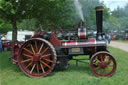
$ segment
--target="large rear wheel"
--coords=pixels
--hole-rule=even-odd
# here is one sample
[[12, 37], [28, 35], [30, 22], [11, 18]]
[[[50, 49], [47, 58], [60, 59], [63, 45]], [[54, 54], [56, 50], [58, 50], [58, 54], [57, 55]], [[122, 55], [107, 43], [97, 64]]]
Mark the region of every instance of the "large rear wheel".
[[37, 38], [29, 40], [23, 44], [19, 51], [18, 64], [21, 69], [24, 73], [30, 77], [41, 77], [45, 76], [51, 72], [55, 65], [56, 59], [56, 53], [54, 47], [47, 41], [43, 39], [39, 38]]

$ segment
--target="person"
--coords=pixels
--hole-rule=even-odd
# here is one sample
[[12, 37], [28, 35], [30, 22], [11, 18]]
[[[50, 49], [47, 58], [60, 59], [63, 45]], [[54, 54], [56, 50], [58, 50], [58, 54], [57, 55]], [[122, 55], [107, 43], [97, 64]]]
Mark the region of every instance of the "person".
[[108, 42], [108, 34], [104, 34], [103, 39], [104, 39], [107, 44]]
[[111, 38], [111, 34], [109, 32], [108, 37], [108, 44], [110, 44]]
[[1, 41], [2, 36], [0, 34], [0, 52], [2, 52], [2, 39]]

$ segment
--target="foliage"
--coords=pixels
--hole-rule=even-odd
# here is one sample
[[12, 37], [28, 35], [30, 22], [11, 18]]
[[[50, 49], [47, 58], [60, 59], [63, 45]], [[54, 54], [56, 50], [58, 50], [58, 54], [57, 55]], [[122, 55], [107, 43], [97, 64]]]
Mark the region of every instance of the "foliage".
[[29, 3], [30, 0], [3, 0], [1, 1], [0, 2], [0, 18], [6, 21], [12, 25], [12, 30], [13, 32], [12, 39], [15, 40], [17, 39], [17, 22], [18, 22], [27, 17], [28, 13], [26, 13], [30, 11], [28, 10], [30, 10], [28, 6], [30, 4], [26, 4]]
[[113, 25], [116, 26], [120, 24], [120, 26], [116, 29], [128, 29], [128, 21], [127, 23], [128, 19], [128, 10], [127, 12], [128, 8], [128, 4], [123, 8], [121, 8], [119, 7], [113, 11], [112, 12], [112, 16], [116, 18], [117, 18], [118, 24], [117, 25]]
[[109, 29], [109, 30], [118, 29], [120, 28], [120, 24], [117, 18], [112, 16], [108, 16], [110, 17], [105, 21], [104, 20], [103, 25], [104, 31], [105, 31]]
[[[55, 24], [60, 26], [65, 29], [65, 28], [70, 29], [68, 28], [72, 28], [73, 25], [78, 23], [80, 21], [80, 17], [78, 16], [78, 12], [75, 10], [73, 2], [75, 1], [73, 0], [1, 0], [0, 3], [0, 17], [2, 21], [6, 21], [8, 23], [6, 24], [5, 22], [5, 25], [11, 24], [12, 25], [11, 27], [14, 35], [13, 36], [14, 38], [12, 39], [16, 39], [17, 32], [15, 32], [19, 29], [33, 30], [37, 28], [41, 28], [45, 25], [51, 24]], [[80, 2], [82, 6], [82, 10], [84, 15], [86, 26], [89, 29], [96, 29], [95, 11], [95, 7], [100, 5], [104, 6], [104, 21], [109, 23], [113, 20], [108, 20], [111, 15], [110, 16], [109, 10], [104, 4], [103, 2], [100, 2], [100, 0], [80, 0]], [[2, 25], [1, 25], [0, 29], [2, 28], [6, 28], [5, 29], [7, 28]], [[111, 27], [106, 27], [106, 29], [110, 28]]]
[[11, 25], [6, 21], [0, 20], [0, 33], [3, 34], [1, 33], [6, 33], [7, 31], [11, 31], [10, 27], [11, 29]]
[[17, 26], [20, 31], [21, 29], [24, 30], [33, 30], [34, 31], [36, 27], [37, 29], [36, 23], [37, 25], [38, 20], [37, 22], [37, 19], [33, 19], [35, 18], [31, 19], [25, 19], [21, 21], [23, 22], [18, 23]]

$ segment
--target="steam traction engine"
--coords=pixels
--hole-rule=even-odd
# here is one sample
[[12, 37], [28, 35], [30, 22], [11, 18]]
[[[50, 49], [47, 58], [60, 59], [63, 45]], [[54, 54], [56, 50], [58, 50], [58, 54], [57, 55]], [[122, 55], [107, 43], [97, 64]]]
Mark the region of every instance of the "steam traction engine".
[[[62, 30], [58, 32], [59, 33], [53, 31], [51, 32], [38, 32], [29, 40], [21, 44], [22, 43], [17, 43], [13, 48], [12, 52], [10, 53], [12, 54], [11, 58], [13, 61], [13, 63], [16, 63], [24, 73], [30, 77], [42, 77], [47, 75], [55, 68], [59, 68], [63, 69], [67, 68], [68, 64], [68, 61], [73, 59], [73, 56], [84, 55], [90, 55], [90, 59], [89, 57], [90, 62], [90, 66], [92, 73], [96, 76], [104, 77], [108, 77], [112, 75], [115, 72], [116, 68], [116, 62], [113, 56], [109, 53], [107, 49], [105, 40], [104, 39], [104, 35], [102, 31], [102, 21], [103, 7], [99, 7], [96, 7], [96, 15], [97, 29], [97, 33], [96, 37], [92, 38], [89, 38], [86, 32], [86, 29], [84, 23], [81, 21], [78, 26], [76, 32], [73, 32], [69, 34], [68, 33], [64, 33]], [[50, 25], [53, 27], [54, 27], [54, 25]], [[68, 38], [67, 36], [68, 34]]]

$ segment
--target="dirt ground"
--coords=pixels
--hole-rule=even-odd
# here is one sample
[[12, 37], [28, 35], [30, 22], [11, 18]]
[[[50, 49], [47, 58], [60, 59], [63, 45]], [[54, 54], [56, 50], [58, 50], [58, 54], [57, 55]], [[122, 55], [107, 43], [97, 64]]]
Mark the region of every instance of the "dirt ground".
[[128, 52], [128, 43], [118, 42], [114, 41], [110, 41], [112, 42], [108, 45], [110, 46], [121, 49]]

